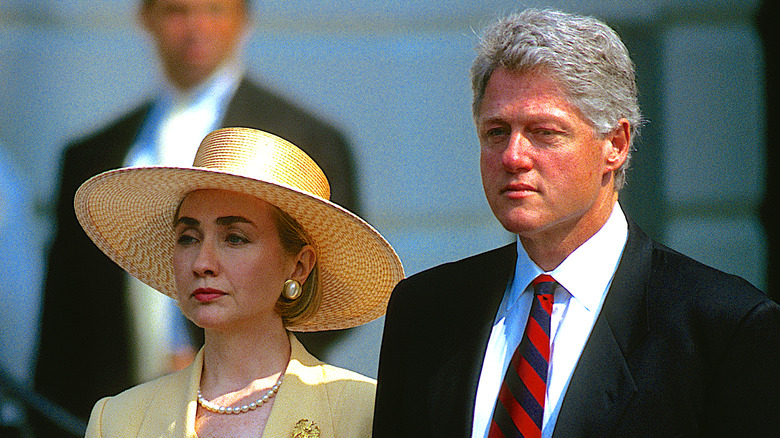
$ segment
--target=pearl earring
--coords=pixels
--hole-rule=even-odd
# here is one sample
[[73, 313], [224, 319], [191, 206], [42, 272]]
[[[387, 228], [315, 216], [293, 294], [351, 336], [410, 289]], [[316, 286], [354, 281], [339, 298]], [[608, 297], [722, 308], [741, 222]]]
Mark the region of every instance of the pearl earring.
[[282, 294], [286, 299], [293, 301], [300, 297], [302, 293], [302, 286], [297, 280], [287, 279], [284, 284]]

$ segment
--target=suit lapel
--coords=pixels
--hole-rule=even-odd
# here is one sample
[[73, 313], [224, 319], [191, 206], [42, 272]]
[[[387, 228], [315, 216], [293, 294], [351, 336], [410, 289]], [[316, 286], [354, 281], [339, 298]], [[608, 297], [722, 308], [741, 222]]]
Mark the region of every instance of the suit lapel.
[[649, 330], [647, 319], [646, 293], [652, 254], [652, 242], [634, 223], [630, 222], [628, 240], [603, 306], [573, 374], [567, 391], [564, 397], [553, 436], [557, 437], [580, 436], [607, 436], [637, 391], [637, 387], [627, 359], [638, 343], [645, 337]]
[[285, 138], [289, 137], [290, 126], [298, 123], [299, 119], [289, 120], [283, 115], [277, 114], [281, 109], [281, 100], [267, 90], [257, 85], [245, 76], [239, 84], [227, 107], [226, 112], [221, 123], [221, 127], [249, 127], [274, 133]]
[[248, 99], [253, 93], [259, 92], [246, 78], [242, 78], [236, 91], [230, 101], [225, 114], [221, 123], [221, 127], [244, 126], [252, 126], [251, 120], [246, 120], [251, 117], [258, 117], [262, 115], [261, 113], [266, 110], [263, 106], [257, 106], [253, 109]]
[[515, 242], [496, 250], [474, 257], [464, 265], [457, 265], [458, 272], [450, 279], [451, 298], [454, 305], [444, 312], [441, 322], [447, 326], [443, 331], [450, 334], [439, 336], [448, 344], [439, 352], [441, 361], [430, 382], [430, 404], [432, 424], [437, 432], [451, 431], [452, 436], [470, 436], [477, 388], [487, 343], [495, 315], [513, 271], [517, 256]]

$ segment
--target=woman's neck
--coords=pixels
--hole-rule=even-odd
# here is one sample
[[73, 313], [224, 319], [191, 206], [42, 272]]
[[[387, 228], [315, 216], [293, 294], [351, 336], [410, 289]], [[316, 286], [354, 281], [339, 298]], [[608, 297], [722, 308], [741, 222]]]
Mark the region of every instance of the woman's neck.
[[291, 348], [288, 332], [281, 326], [270, 330], [234, 331], [226, 331], [206, 330], [205, 335], [203, 372], [201, 378], [201, 390], [205, 393], [221, 393], [269, 387], [283, 374], [289, 361]]

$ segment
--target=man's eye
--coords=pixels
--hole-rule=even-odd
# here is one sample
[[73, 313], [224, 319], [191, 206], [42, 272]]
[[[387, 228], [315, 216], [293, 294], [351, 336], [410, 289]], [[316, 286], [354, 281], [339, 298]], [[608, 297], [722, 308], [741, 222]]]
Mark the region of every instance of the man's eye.
[[169, 5], [162, 10], [162, 15], [169, 17], [175, 17], [179, 18], [184, 16], [187, 14], [187, 10], [185, 7], [177, 5]]
[[492, 128], [486, 131], [486, 134], [485, 134], [487, 138], [492, 138], [505, 136], [509, 133], [507, 129], [502, 127], [495, 127], [497, 128]]
[[532, 130], [532, 134], [539, 136], [557, 136], [563, 134], [563, 132], [559, 129], [547, 127], [540, 127]]
[[209, 14], [214, 15], [221, 15], [225, 13], [226, 8], [220, 5], [209, 5], [208, 9], [207, 9]]

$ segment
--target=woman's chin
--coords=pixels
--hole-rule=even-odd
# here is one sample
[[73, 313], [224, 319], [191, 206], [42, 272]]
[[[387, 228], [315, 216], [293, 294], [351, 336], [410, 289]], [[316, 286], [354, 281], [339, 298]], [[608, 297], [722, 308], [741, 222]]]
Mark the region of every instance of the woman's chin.
[[229, 321], [223, 313], [217, 309], [208, 309], [200, 308], [186, 315], [191, 322], [197, 326], [205, 330], [212, 329], [218, 330], [225, 327]]

